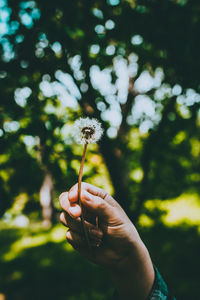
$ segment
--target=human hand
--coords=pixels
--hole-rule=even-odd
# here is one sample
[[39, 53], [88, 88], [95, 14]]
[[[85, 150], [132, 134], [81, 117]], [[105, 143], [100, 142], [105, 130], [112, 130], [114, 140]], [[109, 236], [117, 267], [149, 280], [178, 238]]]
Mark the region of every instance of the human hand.
[[85, 217], [85, 225], [88, 231], [92, 247], [92, 251], [89, 250], [85, 241], [80, 218], [82, 212], [80, 207], [77, 202], [78, 198], [78, 189], [77, 184], [72, 187], [69, 192], [62, 193], [59, 198], [61, 206], [64, 211], [61, 214], [60, 218], [62, 223], [69, 228], [67, 235], [68, 242], [78, 251], [89, 259], [95, 262], [95, 263], [109, 267], [122, 261], [130, 255], [138, 244], [143, 244], [134, 226], [121, 207], [108, 193], [101, 189], [90, 184], [82, 183], [81, 198], [82, 203], [87, 211], [95, 217], [98, 216], [98, 228], [87, 220], [87, 214]]
[[[69, 228], [66, 236], [68, 241], [73, 247], [90, 260], [107, 268], [117, 289], [119, 297], [124, 300], [132, 298], [139, 300], [143, 300], [147, 299], [153, 284], [154, 278], [154, 269], [149, 254], [136, 229], [121, 207], [106, 191], [87, 183], [82, 183], [81, 194], [81, 201], [87, 213], [85, 217], [85, 224], [88, 230], [93, 251], [89, 251], [87, 244], [84, 238], [83, 230], [80, 218], [81, 214], [81, 208], [78, 203], [78, 195], [77, 184], [72, 187], [69, 192], [62, 193], [59, 198], [61, 206], [63, 210], [60, 217], [61, 222]], [[91, 219], [92, 215], [94, 220], [98, 216], [98, 227], [92, 224]], [[98, 248], [99, 242], [102, 241]]]

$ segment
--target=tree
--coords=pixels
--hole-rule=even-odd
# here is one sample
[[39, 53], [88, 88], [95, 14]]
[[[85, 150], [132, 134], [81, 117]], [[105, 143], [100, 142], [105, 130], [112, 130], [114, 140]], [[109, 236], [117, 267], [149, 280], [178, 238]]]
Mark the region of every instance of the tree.
[[[109, 172], [116, 198], [130, 216], [137, 220], [146, 200], [157, 198], [165, 199], [177, 196], [189, 188], [199, 189], [199, 177], [191, 176], [199, 172], [200, 163], [198, 150], [192, 152], [193, 143], [199, 147], [199, 105], [200, 99], [198, 82], [199, 66], [198, 56], [200, 45], [198, 41], [200, 22], [198, 1], [163, 1], [149, 0], [137, 1], [132, 0], [86, 1], [33, 1], [10, 1], [1, 8], [7, 15], [7, 29], [1, 41], [1, 113], [0, 118], [1, 130], [0, 147], [2, 163], [0, 187], [5, 199], [2, 208], [2, 213], [11, 204], [11, 199], [21, 191], [25, 191], [33, 198], [44, 182], [46, 173], [53, 178], [55, 190], [63, 187], [67, 181], [69, 186], [76, 181], [76, 171], [71, 162], [76, 155], [70, 141], [63, 138], [63, 133], [76, 117], [81, 115], [94, 117], [102, 121], [105, 133], [99, 147]], [[139, 177], [133, 174], [133, 170], [138, 170]], [[10, 175], [6, 177], [3, 170]]]

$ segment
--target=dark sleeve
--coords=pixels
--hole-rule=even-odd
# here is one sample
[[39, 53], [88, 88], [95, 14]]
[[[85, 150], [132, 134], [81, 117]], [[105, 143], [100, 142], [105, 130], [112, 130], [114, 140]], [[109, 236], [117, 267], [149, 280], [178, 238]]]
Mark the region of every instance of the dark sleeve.
[[[154, 265], [155, 274], [155, 278], [152, 289], [148, 298], [148, 300], [176, 300], [176, 298], [169, 293], [167, 286], [161, 275], [156, 267]], [[116, 290], [114, 294], [112, 300], [118, 300], [118, 298]], [[130, 300], [134, 300], [134, 295], [130, 295]]]
[[148, 300], [176, 300], [176, 298], [170, 294], [170, 293], [166, 284], [158, 270], [154, 265], [155, 274], [155, 278], [153, 286], [149, 297]]

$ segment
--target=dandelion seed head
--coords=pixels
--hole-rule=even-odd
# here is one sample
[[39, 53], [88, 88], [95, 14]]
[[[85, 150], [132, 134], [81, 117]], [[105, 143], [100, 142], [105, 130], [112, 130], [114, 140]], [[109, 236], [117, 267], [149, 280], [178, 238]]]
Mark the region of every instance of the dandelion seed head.
[[81, 118], [75, 121], [73, 128], [72, 136], [73, 136], [76, 142], [80, 144], [91, 143], [93, 144], [97, 142], [101, 137], [103, 133], [103, 130], [99, 121], [93, 118], [91, 119], [87, 117], [88, 118]]

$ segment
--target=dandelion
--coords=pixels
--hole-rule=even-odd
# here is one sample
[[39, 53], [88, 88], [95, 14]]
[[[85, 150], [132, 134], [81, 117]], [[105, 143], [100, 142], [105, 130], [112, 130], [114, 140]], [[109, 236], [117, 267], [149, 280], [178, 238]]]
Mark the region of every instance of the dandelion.
[[82, 144], [91, 143], [93, 144], [97, 142], [101, 137], [103, 133], [103, 130], [100, 123], [95, 119], [91, 119], [87, 117], [88, 118], [81, 118], [75, 121], [73, 131], [73, 136], [77, 143]]
[[93, 144], [97, 142], [101, 137], [103, 133], [103, 130], [100, 123], [95, 119], [93, 118], [91, 119], [87, 117], [88, 118], [81, 118], [75, 121], [73, 128], [73, 130], [72, 135], [77, 143], [85, 145], [84, 146], [84, 148], [81, 162], [78, 180], [78, 202], [80, 206], [82, 211], [81, 220], [86, 240], [89, 248], [90, 248], [89, 238], [88, 237], [88, 233], [85, 226], [84, 219], [84, 210], [80, 199], [81, 191], [81, 185], [83, 172], [83, 168], [88, 144], [91, 143]]

